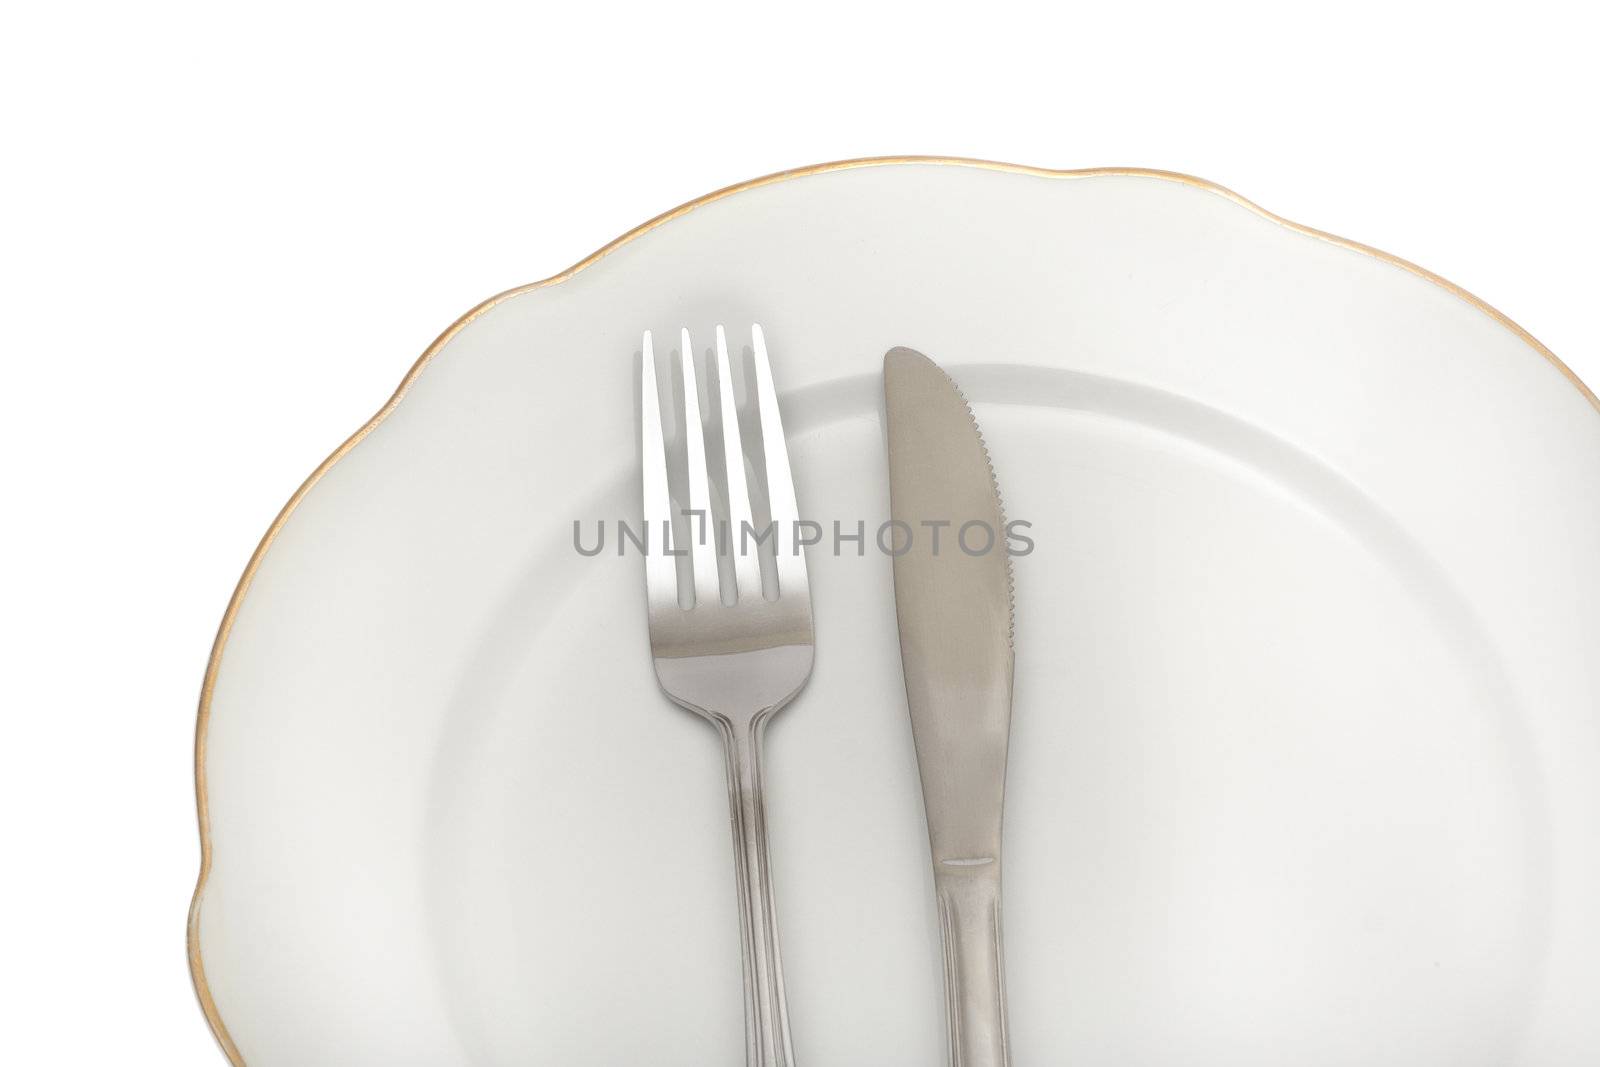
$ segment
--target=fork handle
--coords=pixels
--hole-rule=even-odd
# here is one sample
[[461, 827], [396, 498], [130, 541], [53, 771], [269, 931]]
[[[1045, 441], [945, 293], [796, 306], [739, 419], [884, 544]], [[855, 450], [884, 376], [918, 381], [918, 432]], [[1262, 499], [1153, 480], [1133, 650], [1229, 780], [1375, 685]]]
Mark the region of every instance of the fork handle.
[[746, 1034], [746, 1059], [748, 1067], [793, 1067], [794, 1057], [788, 1021], [768, 851], [761, 753], [768, 711], [748, 722], [725, 723], [723, 731], [727, 760], [743, 955]]
[[1001, 928], [999, 859], [979, 867], [940, 868], [935, 876], [944, 953], [950, 1061], [951, 1067], [1005, 1067], [1009, 1064]]

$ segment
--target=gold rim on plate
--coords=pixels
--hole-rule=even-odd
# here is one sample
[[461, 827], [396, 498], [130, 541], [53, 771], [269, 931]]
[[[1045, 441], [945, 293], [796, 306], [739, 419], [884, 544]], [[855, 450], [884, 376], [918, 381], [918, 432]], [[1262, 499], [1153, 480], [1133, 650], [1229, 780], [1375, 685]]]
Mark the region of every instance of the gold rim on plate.
[[200, 693], [195, 745], [195, 777], [202, 864], [188, 914], [187, 939], [189, 965], [197, 997], [217, 1041], [234, 1067], [247, 1067], [219, 1013], [206, 980], [199, 938], [200, 908], [212, 863], [205, 756], [211, 702], [221, 661], [234, 620], [264, 556], [296, 507], [326, 472], [394, 411], [426, 366], [460, 330], [499, 303], [522, 294], [561, 283], [635, 239], [702, 206], [741, 192], [784, 181], [836, 171], [878, 166], [919, 165], [958, 166], [1061, 179], [1112, 176], [1146, 177], [1186, 184], [1220, 195], [1285, 228], [1388, 262], [1444, 288], [1505, 326], [1557, 369], [1600, 414], [1600, 399], [1562, 360], [1513, 320], [1461, 287], [1420, 266], [1370, 246], [1290, 221], [1215, 183], [1179, 172], [1142, 168], [1114, 167], [1059, 170], [960, 157], [897, 156], [851, 159], [786, 170], [722, 188], [663, 213], [620, 236], [566, 270], [545, 279], [510, 289], [483, 301], [449, 326], [416, 360], [386, 403], [308, 476], [279, 511], [250, 558], [233, 593], [214, 641]]

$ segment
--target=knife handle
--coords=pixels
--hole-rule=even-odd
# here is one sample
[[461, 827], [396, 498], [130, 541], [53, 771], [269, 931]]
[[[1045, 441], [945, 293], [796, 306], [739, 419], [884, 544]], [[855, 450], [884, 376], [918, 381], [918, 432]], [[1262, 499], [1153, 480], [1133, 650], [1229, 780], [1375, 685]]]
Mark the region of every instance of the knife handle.
[[984, 865], [949, 866], [939, 863], [935, 876], [944, 951], [950, 1067], [1005, 1067], [1009, 1063], [1004, 989], [999, 856]]
[[793, 1067], [794, 1057], [788, 1020], [769, 859], [761, 759], [762, 740], [767, 719], [765, 713], [750, 721], [724, 721], [721, 725], [726, 749], [739, 904], [744, 975], [747, 1067]]

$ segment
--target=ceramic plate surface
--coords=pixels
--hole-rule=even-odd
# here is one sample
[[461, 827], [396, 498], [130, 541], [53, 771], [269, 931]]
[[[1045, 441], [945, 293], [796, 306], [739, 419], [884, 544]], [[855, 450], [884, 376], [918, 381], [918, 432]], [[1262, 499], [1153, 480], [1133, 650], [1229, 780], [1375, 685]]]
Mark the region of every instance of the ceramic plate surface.
[[804, 514], [868, 541], [811, 550], [817, 661], [811, 684], [769, 732], [769, 816], [795, 1046], [804, 1064], [926, 1067], [944, 1057], [939, 939], [916, 768], [899, 669], [890, 561], [870, 544], [888, 509], [879, 376], [885, 350], [907, 344], [942, 363], [975, 403], [1013, 517], [1031, 522], [1035, 551], [1015, 560], [1017, 669], [1006, 823], [1006, 950], [1014, 1060], [1022, 1065], [1561, 1065], [1600, 1062], [1600, 414], [1592, 396], [1528, 336], [1462, 292], [1396, 260], [1286, 224], [1201, 181], [1135, 171], [1058, 174], [929, 160], [817, 168], [699, 201], [559, 278], [491, 300], [446, 333], [383, 414], [307, 483], [253, 562], [226, 620], [202, 702], [200, 764], [207, 863], [190, 930], [197, 985], [228, 1054], [250, 1067], [738, 1064], [743, 1056], [741, 973], [722, 756], [714, 730], [660, 695], [650, 666], [640, 557], [578, 554], [572, 531], [638, 515], [637, 364], [641, 333], [767, 330]]

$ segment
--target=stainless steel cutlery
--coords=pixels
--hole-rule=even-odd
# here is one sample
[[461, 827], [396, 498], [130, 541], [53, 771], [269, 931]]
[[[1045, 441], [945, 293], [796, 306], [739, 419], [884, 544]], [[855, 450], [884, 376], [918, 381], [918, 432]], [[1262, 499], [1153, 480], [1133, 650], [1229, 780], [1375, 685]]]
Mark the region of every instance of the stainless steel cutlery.
[[[948, 1042], [952, 1067], [1004, 1067], [1009, 1063], [1001, 926], [1001, 834], [1013, 676], [1012, 586], [1003, 511], [987, 450], [970, 408], [951, 379], [924, 355], [899, 347], [884, 358], [895, 595], [904, 679], [927, 819], [944, 961]], [[656, 675], [668, 697], [716, 725], [726, 753], [745, 978], [746, 1058], [750, 1067], [791, 1067], [794, 1063], [773, 898], [762, 775], [764, 727], [804, 686], [812, 670], [814, 639], [806, 563], [797, 533], [800, 518], [763, 332], [752, 327], [755, 408], [762, 444], [754, 468], [765, 489], [775, 539], [755, 526], [725, 332], [718, 326], [714, 360], [720, 430], [712, 447], [702, 417], [692, 338], [681, 331], [678, 366], [684, 498], [674, 507], [652, 335], [643, 337], [641, 420], [649, 634]], [[770, 539], [776, 594], [765, 596], [759, 546]], [[726, 489], [712, 500], [718, 472]]]
[[944, 951], [949, 1049], [954, 1067], [1000, 1067], [1008, 1062], [1001, 922], [1001, 831], [1013, 678], [1012, 587], [1001, 502], [987, 450], [969, 406], [950, 378], [927, 357], [904, 347], [888, 352], [884, 364], [892, 519], [904, 541], [893, 565], [902, 665], [926, 812]]
[[[763, 446], [760, 464], [775, 532], [776, 596], [765, 597], [755, 532], [724, 329], [717, 326], [715, 354], [720, 434], [720, 462], [725, 473], [725, 508], [713, 513], [707, 443], [701, 418], [694, 352], [688, 330], [680, 332], [680, 357], [687, 494], [683, 527], [692, 581], [682, 590], [667, 533], [673, 517], [652, 335], [644, 333], [641, 384], [643, 514], [647, 523], [646, 577], [651, 651], [659, 684], [673, 701], [709, 720], [718, 730], [725, 749], [731, 806], [746, 997], [746, 1060], [751, 1067], [789, 1067], [795, 1062], [788, 1021], [769, 860], [762, 772], [763, 735], [770, 718], [795, 696], [810, 676], [813, 654], [812, 614], [805, 558], [794, 538], [798, 509], [764, 335], [758, 325], [752, 328], [756, 405]], [[719, 581], [718, 542], [731, 558], [731, 582]]]

